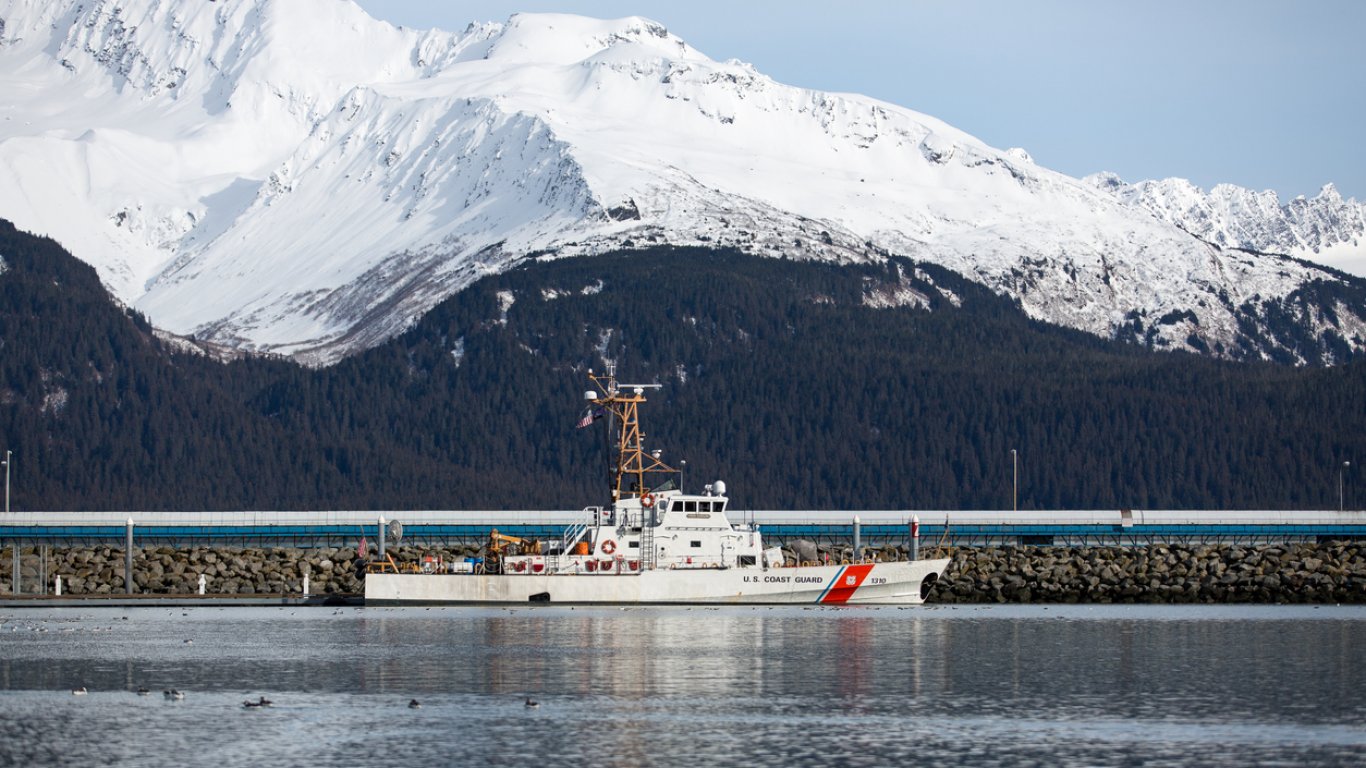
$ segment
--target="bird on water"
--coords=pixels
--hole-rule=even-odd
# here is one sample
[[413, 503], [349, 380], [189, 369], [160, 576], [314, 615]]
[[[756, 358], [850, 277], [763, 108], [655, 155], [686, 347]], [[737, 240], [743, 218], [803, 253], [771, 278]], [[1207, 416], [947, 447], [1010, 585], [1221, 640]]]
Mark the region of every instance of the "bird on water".
[[83, 686], [81, 687], [75, 688], [71, 690], [72, 695], [87, 695], [87, 689]]
[[525, 707], [532, 708], [540, 706], [538, 702], [528, 697], [525, 702]]
[[411, 699], [409, 703], [408, 702], [408, 707], [414, 709], [421, 708], [421, 703], [415, 699]]

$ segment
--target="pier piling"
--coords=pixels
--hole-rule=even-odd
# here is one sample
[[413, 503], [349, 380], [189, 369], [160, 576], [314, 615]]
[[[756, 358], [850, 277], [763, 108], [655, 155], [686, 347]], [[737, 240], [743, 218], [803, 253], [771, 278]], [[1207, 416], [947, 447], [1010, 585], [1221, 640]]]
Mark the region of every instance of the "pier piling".
[[917, 515], [913, 515], [909, 524], [908, 560], [913, 561], [918, 560], [920, 534], [919, 527], [919, 520]]
[[133, 551], [134, 521], [130, 516], [126, 523], [125, 548], [125, 566], [124, 570], [125, 590], [125, 594], [132, 594], [133, 576]]

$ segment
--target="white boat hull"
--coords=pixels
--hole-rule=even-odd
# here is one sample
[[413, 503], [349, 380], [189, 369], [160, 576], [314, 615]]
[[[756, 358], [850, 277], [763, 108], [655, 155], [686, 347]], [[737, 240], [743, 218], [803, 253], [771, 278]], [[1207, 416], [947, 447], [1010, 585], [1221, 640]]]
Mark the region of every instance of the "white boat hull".
[[884, 604], [902, 605], [923, 603], [922, 584], [937, 581], [949, 563], [948, 558], [917, 561], [775, 568], [709, 568], [652, 570], [636, 573], [583, 574], [419, 574], [370, 573], [365, 580], [366, 604], [413, 603], [527, 603], [540, 602], [582, 604], [785, 604], [800, 603], [833, 605]]

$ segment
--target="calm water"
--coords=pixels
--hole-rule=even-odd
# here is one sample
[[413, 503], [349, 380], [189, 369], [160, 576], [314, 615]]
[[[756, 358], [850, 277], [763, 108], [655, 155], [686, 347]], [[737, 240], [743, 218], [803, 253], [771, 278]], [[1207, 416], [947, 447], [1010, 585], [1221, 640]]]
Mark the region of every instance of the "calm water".
[[[956, 607], [895, 609], [703, 608], [578, 609], [546, 608], [190, 608], [0, 610], [0, 765], [393, 765], [564, 766], [671, 765], [1366, 765], [1366, 607]], [[270, 710], [244, 710], [241, 701], [264, 694], [276, 703]], [[188, 692], [183, 702], [163, 698], [166, 687]]]

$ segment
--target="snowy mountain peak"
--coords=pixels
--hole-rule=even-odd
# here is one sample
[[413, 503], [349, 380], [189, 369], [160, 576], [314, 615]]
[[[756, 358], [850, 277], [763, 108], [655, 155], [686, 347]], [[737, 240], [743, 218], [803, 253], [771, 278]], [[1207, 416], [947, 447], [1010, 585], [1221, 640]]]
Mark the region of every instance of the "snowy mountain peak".
[[651, 57], [679, 60], [698, 57], [682, 40], [670, 34], [662, 24], [640, 17], [630, 17], [612, 20], [601, 20], [562, 14], [531, 14], [519, 13], [513, 15], [490, 46], [485, 58], [503, 65], [531, 64], [542, 65], [571, 65], [586, 61], [610, 51], [638, 58]]
[[[536, 253], [570, 256], [653, 243], [725, 247], [762, 255], [837, 261], [876, 260], [886, 251], [941, 263], [1013, 297], [1033, 316], [1104, 335], [1137, 336], [1149, 344], [1232, 355], [1259, 320], [1262, 306], [1333, 275], [1304, 262], [1272, 256], [1229, 259], [1218, 240], [1151, 210], [1205, 211], [1252, 217], [1283, 212], [1316, 222], [1319, 241], [1339, 237], [1338, 220], [1356, 210], [1303, 200], [1281, 207], [1275, 197], [1215, 188], [1208, 196], [1186, 183], [1126, 185], [1116, 177], [1087, 183], [1038, 166], [1023, 149], [998, 150], [928, 115], [854, 94], [832, 94], [777, 83], [743, 62], [712, 60], [647, 18], [602, 20], [555, 14], [517, 14], [503, 23], [472, 24], [461, 33], [401, 29], [370, 18], [350, 0], [243, 0], [213, 3], [157, 0], [0, 0], [0, 100], [17, 119], [0, 121], [1, 217], [55, 238], [96, 267], [112, 291], [170, 331], [324, 363], [388, 338], [450, 293]], [[1366, 346], [1365, 308], [1327, 311], [1310, 333], [1337, 333], [1351, 350]]]
[[1334, 184], [1325, 184], [1314, 198], [1298, 196], [1283, 204], [1275, 192], [1268, 190], [1258, 192], [1230, 184], [1219, 184], [1205, 192], [1188, 180], [1177, 178], [1128, 184], [1112, 173], [1090, 175], [1084, 180], [1129, 206], [1140, 209], [1218, 246], [1285, 254], [1322, 263], [1353, 274], [1366, 276], [1366, 205], [1352, 199], [1344, 200]]
[[312, 101], [333, 100], [352, 84], [381, 80], [406, 80], [433, 70], [458, 55], [463, 38], [447, 33], [404, 30], [371, 18], [350, 0], [239, 0], [235, 2], [163, 2], [159, 0], [87, 0], [78, 4], [2, 0], [0, 10], [11, 44], [40, 43], [74, 77], [102, 72], [118, 91], [133, 90], [149, 98], [186, 92], [227, 102], [233, 91], [246, 84], [273, 84], [277, 93], [291, 93]]
[[[1314, 200], [1329, 204], [1338, 204], [1344, 201], [1335, 184], [1329, 182], [1322, 186], [1319, 193], [1315, 196]], [[1302, 195], [1296, 199], [1304, 199]]]

